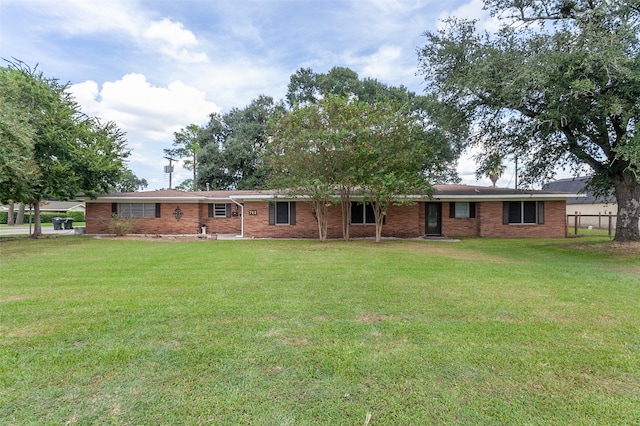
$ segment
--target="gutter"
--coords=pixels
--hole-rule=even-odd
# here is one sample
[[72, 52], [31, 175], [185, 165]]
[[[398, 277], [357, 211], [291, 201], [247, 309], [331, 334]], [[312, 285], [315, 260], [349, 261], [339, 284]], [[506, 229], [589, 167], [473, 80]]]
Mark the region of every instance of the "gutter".
[[240, 235], [235, 236], [238, 238], [244, 238], [244, 207], [241, 203], [237, 202], [234, 198], [234, 196], [229, 196], [228, 198], [234, 203], [241, 208], [241, 231]]

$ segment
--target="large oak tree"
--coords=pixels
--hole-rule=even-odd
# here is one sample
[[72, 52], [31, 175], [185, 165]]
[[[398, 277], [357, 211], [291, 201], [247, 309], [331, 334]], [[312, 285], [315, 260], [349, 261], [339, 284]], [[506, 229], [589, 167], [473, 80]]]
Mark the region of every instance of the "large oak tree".
[[466, 125], [472, 132], [471, 144], [490, 154], [517, 155], [522, 168], [522, 183], [529, 184], [551, 180], [558, 166], [578, 171], [586, 167], [592, 172], [591, 188], [602, 193], [613, 188], [618, 204], [616, 241], [638, 241], [640, 212], [640, 49], [640, 9], [635, 2], [595, 0], [485, 0], [485, 5], [503, 24], [496, 33], [479, 33], [473, 21], [448, 19], [440, 31], [426, 33], [427, 43], [419, 52], [419, 60], [428, 85], [428, 94], [441, 102], [451, 124], [458, 127]]

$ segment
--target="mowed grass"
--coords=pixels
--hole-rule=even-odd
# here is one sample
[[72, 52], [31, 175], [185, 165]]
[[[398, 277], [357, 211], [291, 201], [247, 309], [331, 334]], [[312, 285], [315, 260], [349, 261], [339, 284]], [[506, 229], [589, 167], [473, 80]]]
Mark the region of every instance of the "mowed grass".
[[471, 239], [456, 243], [424, 241], [385, 241], [378, 246], [370, 241], [215, 241], [169, 242], [63, 237], [51, 239], [0, 242], [0, 423], [5, 424], [161, 424], [360, 425], [370, 413], [370, 425], [479, 424], [638, 424], [640, 417], [640, 258], [637, 253], [615, 254], [594, 240], [499, 240]]

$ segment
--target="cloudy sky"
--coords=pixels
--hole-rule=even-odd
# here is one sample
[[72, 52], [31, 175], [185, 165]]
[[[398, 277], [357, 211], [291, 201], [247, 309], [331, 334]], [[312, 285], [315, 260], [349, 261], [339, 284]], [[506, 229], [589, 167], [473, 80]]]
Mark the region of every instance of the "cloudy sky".
[[[72, 91], [85, 113], [116, 122], [125, 133], [132, 152], [128, 165], [138, 177], [148, 179], [149, 189], [168, 188], [168, 176], [163, 171], [163, 149], [171, 147], [174, 132], [192, 123], [205, 125], [211, 112], [226, 112], [235, 107], [242, 108], [261, 94], [283, 99], [290, 75], [303, 66], [323, 73], [335, 66], [350, 67], [362, 78], [370, 77], [391, 85], [403, 85], [417, 93], [423, 92], [422, 77], [417, 74], [418, 59], [416, 49], [425, 43], [423, 32], [436, 29], [441, 19], [450, 15], [479, 19], [483, 27], [491, 28], [493, 24], [479, 0], [103, 0], [0, 0], [0, 58], [16, 58], [40, 69], [44, 74], [72, 84]], [[473, 162], [462, 159], [457, 170], [465, 183], [475, 183]], [[178, 166], [172, 180], [174, 186], [191, 174]], [[513, 171], [509, 168], [498, 185], [513, 186]]]

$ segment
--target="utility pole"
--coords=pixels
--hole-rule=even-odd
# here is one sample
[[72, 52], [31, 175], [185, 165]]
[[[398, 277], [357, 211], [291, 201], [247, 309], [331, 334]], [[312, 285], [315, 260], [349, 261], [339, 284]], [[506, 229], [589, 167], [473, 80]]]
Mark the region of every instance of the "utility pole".
[[173, 169], [172, 162], [177, 160], [170, 157], [164, 157], [164, 158], [169, 160], [169, 166], [165, 166], [164, 171], [169, 174], [169, 189], [172, 189], [172, 175]]

